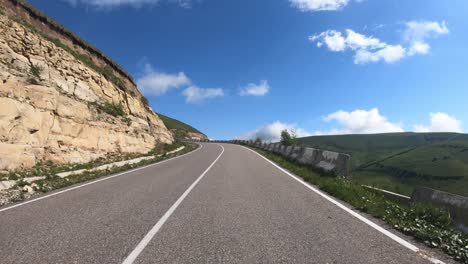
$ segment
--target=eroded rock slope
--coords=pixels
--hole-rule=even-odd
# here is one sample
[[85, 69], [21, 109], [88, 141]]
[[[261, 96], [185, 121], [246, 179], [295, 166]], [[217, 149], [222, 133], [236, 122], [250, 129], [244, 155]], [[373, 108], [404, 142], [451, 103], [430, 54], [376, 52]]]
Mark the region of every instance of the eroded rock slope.
[[[9, 170], [21, 167], [30, 167], [41, 161], [52, 161], [56, 163], [80, 163], [87, 162], [112, 152], [131, 153], [145, 153], [152, 149], [158, 142], [169, 143], [173, 141], [173, 137], [159, 118], [144, 101], [135, 86], [128, 85], [129, 81], [124, 89], [93, 69], [71, 54], [31, 28], [17, 22], [4, 15], [0, 15], [0, 170]], [[109, 114], [109, 110], [122, 109], [123, 113]]]

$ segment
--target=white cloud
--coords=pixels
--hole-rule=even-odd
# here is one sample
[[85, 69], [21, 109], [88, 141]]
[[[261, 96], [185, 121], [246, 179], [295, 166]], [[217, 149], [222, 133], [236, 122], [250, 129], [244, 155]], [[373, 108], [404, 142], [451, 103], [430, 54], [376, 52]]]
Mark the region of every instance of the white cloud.
[[379, 133], [402, 132], [404, 131], [401, 124], [389, 122], [386, 117], [380, 114], [379, 110], [376, 108], [369, 110], [355, 110], [350, 112], [342, 111], [342, 110], [335, 112], [323, 117], [323, 120], [327, 122], [335, 121], [343, 127], [331, 130], [326, 132], [320, 131], [315, 132], [316, 135], [331, 134], [366, 134]]
[[378, 39], [371, 36], [366, 36], [362, 34], [352, 31], [354, 30], [347, 29], [346, 32], [347, 33], [346, 42], [349, 47], [354, 50], [359, 49], [373, 49], [382, 48], [386, 47], [386, 44], [382, 42]]
[[304, 137], [312, 135], [305, 130], [293, 124], [284, 123], [279, 121], [277, 121], [270, 124], [261, 127], [253, 131], [247, 133], [238, 137], [238, 139], [251, 140], [258, 138], [262, 139], [263, 141], [272, 142], [276, 142], [280, 141], [281, 130], [282, 131], [286, 129], [290, 131], [294, 130], [298, 137]]
[[267, 80], [263, 80], [258, 84], [250, 83], [245, 87], [240, 90], [239, 95], [244, 96], [263, 96], [267, 94], [269, 92], [270, 88], [270, 87]]
[[424, 42], [417, 41], [413, 43], [412, 43], [408, 51], [408, 55], [412, 55], [419, 54], [423, 55], [429, 53], [430, 49], [430, 45]]
[[342, 8], [347, 5], [350, 1], [351, 0], [289, 0], [292, 6], [304, 12], [323, 11], [331, 11], [338, 10]]
[[405, 57], [406, 49], [399, 45], [388, 45], [383, 48], [376, 51], [371, 51], [364, 49], [360, 49], [356, 51], [354, 58], [354, 64], [362, 64], [372, 62], [378, 62], [382, 60], [388, 63], [393, 63], [398, 61]]
[[[322, 38], [325, 43], [330, 50], [336, 52], [345, 50], [346, 46], [345, 39], [342, 35], [342, 33], [334, 30], [328, 30], [330, 31], [323, 32], [319, 35], [313, 36], [310, 38], [312, 42], [313, 41], [317, 39]], [[323, 45], [323, 43], [321, 42], [316, 42], [319, 47]]]
[[186, 97], [186, 102], [189, 103], [195, 103], [203, 101], [207, 99], [224, 96], [224, 92], [223, 89], [219, 88], [205, 88], [207, 89], [200, 88], [196, 86], [191, 86], [187, 88], [181, 93]]
[[445, 113], [442, 112], [430, 113], [430, 126], [416, 125], [414, 127], [414, 131], [417, 132], [463, 132], [462, 126], [462, 122], [456, 118]]
[[445, 21], [440, 22], [442, 23], [431, 21], [411, 21], [406, 23], [406, 28], [403, 33], [404, 40], [408, 43], [410, 47], [408, 51], [408, 55], [410, 56], [418, 54], [427, 54], [430, 50], [430, 46], [425, 39], [437, 37], [444, 34], [448, 34], [449, 30], [446, 25]]
[[[109, 8], [121, 6], [125, 6], [140, 7], [144, 5], [154, 5], [164, 0], [62, 0], [69, 3], [74, 6], [78, 4], [83, 4], [92, 6], [98, 8]], [[167, 2], [171, 2], [175, 3], [184, 8], [190, 8], [192, 0], [166, 0]]]
[[137, 79], [137, 85], [140, 90], [146, 95], [162, 95], [171, 89], [175, 89], [184, 86], [189, 85], [191, 82], [189, 78], [182, 72], [175, 74], [169, 74], [153, 70], [150, 64], [146, 64], [144, 74], [143, 76]]
[[448, 34], [449, 30], [447, 26], [445, 20], [440, 23], [435, 21], [411, 21], [406, 23], [406, 28], [403, 34], [407, 41], [412, 42], [419, 41], [423, 41], [430, 37], [436, 37], [443, 34]]
[[393, 45], [388, 44], [381, 40], [372, 36], [366, 36], [348, 29], [344, 33], [334, 30], [328, 30], [316, 35], [310, 36], [309, 40], [317, 43], [317, 47], [321, 47], [325, 44], [330, 51], [337, 52], [342, 52], [349, 50], [354, 52], [354, 64], [374, 63], [381, 61], [388, 63], [394, 63], [408, 56], [429, 54], [430, 46], [426, 41], [427, 38], [450, 33], [444, 21], [442, 23], [425, 21], [421, 22], [410, 21], [405, 24], [406, 28], [403, 32], [403, 38], [405, 43]]

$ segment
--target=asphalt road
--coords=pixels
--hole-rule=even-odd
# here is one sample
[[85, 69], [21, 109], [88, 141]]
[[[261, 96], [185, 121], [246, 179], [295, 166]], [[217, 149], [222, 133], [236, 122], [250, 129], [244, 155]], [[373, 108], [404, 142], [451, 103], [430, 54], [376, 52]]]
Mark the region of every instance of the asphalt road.
[[313, 191], [250, 150], [235, 145], [210, 143], [190, 154], [148, 167], [23, 204], [10, 209], [0, 208], [0, 263], [238, 263], [430, 263], [429, 261]]

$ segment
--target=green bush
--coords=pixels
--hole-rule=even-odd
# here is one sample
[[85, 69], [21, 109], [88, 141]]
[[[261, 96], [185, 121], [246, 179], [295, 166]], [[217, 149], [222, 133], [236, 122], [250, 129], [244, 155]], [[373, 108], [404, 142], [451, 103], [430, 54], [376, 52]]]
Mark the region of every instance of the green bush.
[[95, 103], [89, 103], [89, 106], [93, 106], [97, 109], [99, 113], [103, 112], [113, 116], [116, 117], [123, 117], [125, 122], [129, 123], [129, 119], [126, 119], [126, 114], [124, 110], [123, 109], [123, 105], [119, 103], [120, 104], [115, 104], [107, 102], [103, 104]]
[[166, 153], [174, 150], [185, 145], [187, 148], [188, 144], [181, 142], [175, 142], [171, 144], [165, 144], [167, 143], [162, 144], [158, 144], [148, 153], [151, 155], [157, 155]]
[[281, 131], [281, 144], [286, 146], [290, 146], [297, 145], [297, 136], [294, 130], [293, 129], [290, 133], [286, 128], [285, 130]]
[[145, 106], [149, 107], [149, 103], [148, 99], [144, 96], [141, 97], [141, 101]]
[[125, 116], [125, 112], [124, 112], [122, 104], [114, 104], [106, 102], [104, 105], [101, 105], [100, 109], [104, 112], [115, 117], [121, 116]]
[[35, 77], [38, 78], [40, 78], [40, 76], [42, 73], [44, 69], [44, 67], [38, 64], [34, 65], [36, 64], [32, 63], [30, 69], [29, 73]]

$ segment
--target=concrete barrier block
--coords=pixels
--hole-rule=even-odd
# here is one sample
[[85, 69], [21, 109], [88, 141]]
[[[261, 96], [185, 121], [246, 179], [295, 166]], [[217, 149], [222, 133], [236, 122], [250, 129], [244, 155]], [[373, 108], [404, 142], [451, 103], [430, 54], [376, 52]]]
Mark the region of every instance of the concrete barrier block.
[[422, 203], [426, 203], [434, 205], [434, 206], [446, 208], [450, 213], [455, 225], [455, 227], [463, 231], [468, 232], [468, 197], [458, 195], [423, 187], [416, 189], [413, 193], [411, 197], [411, 202]]
[[317, 150], [313, 148], [306, 148], [308, 147], [304, 148], [302, 155], [300, 155], [297, 159], [298, 162], [302, 164], [309, 165], [314, 165], [314, 161], [316, 160], [317, 152]]
[[274, 147], [274, 144], [270, 143], [269, 145], [268, 143], [267, 150], [268, 151], [272, 152]]
[[276, 152], [278, 154], [282, 154], [284, 146], [280, 144], [277, 149]]
[[298, 146], [294, 146], [289, 154], [289, 158], [293, 160], [297, 161], [298, 157], [300, 157], [301, 156], [304, 149], [303, 147]]
[[279, 152], [280, 154], [281, 146], [282, 148], [281, 144], [277, 143], [275, 143], [273, 148], [273, 152], [278, 154]]
[[314, 166], [324, 171], [329, 173], [333, 173], [335, 170], [336, 165], [330, 162], [322, 160], [323, 161], [320, 161]]
[[344, 176], [346, 177], [350, 175], [351, 167], [351, 157], [349, 154], [339, 153], [339, 155], [336, 161], [337, 166], [338, 170], [336, 171], [337, 175]]
[[292, 146], [283, 146], [281, 153], [281, 155], [285, 156], [283, 157], [288, 157], [288, 156], [292, 149]]

